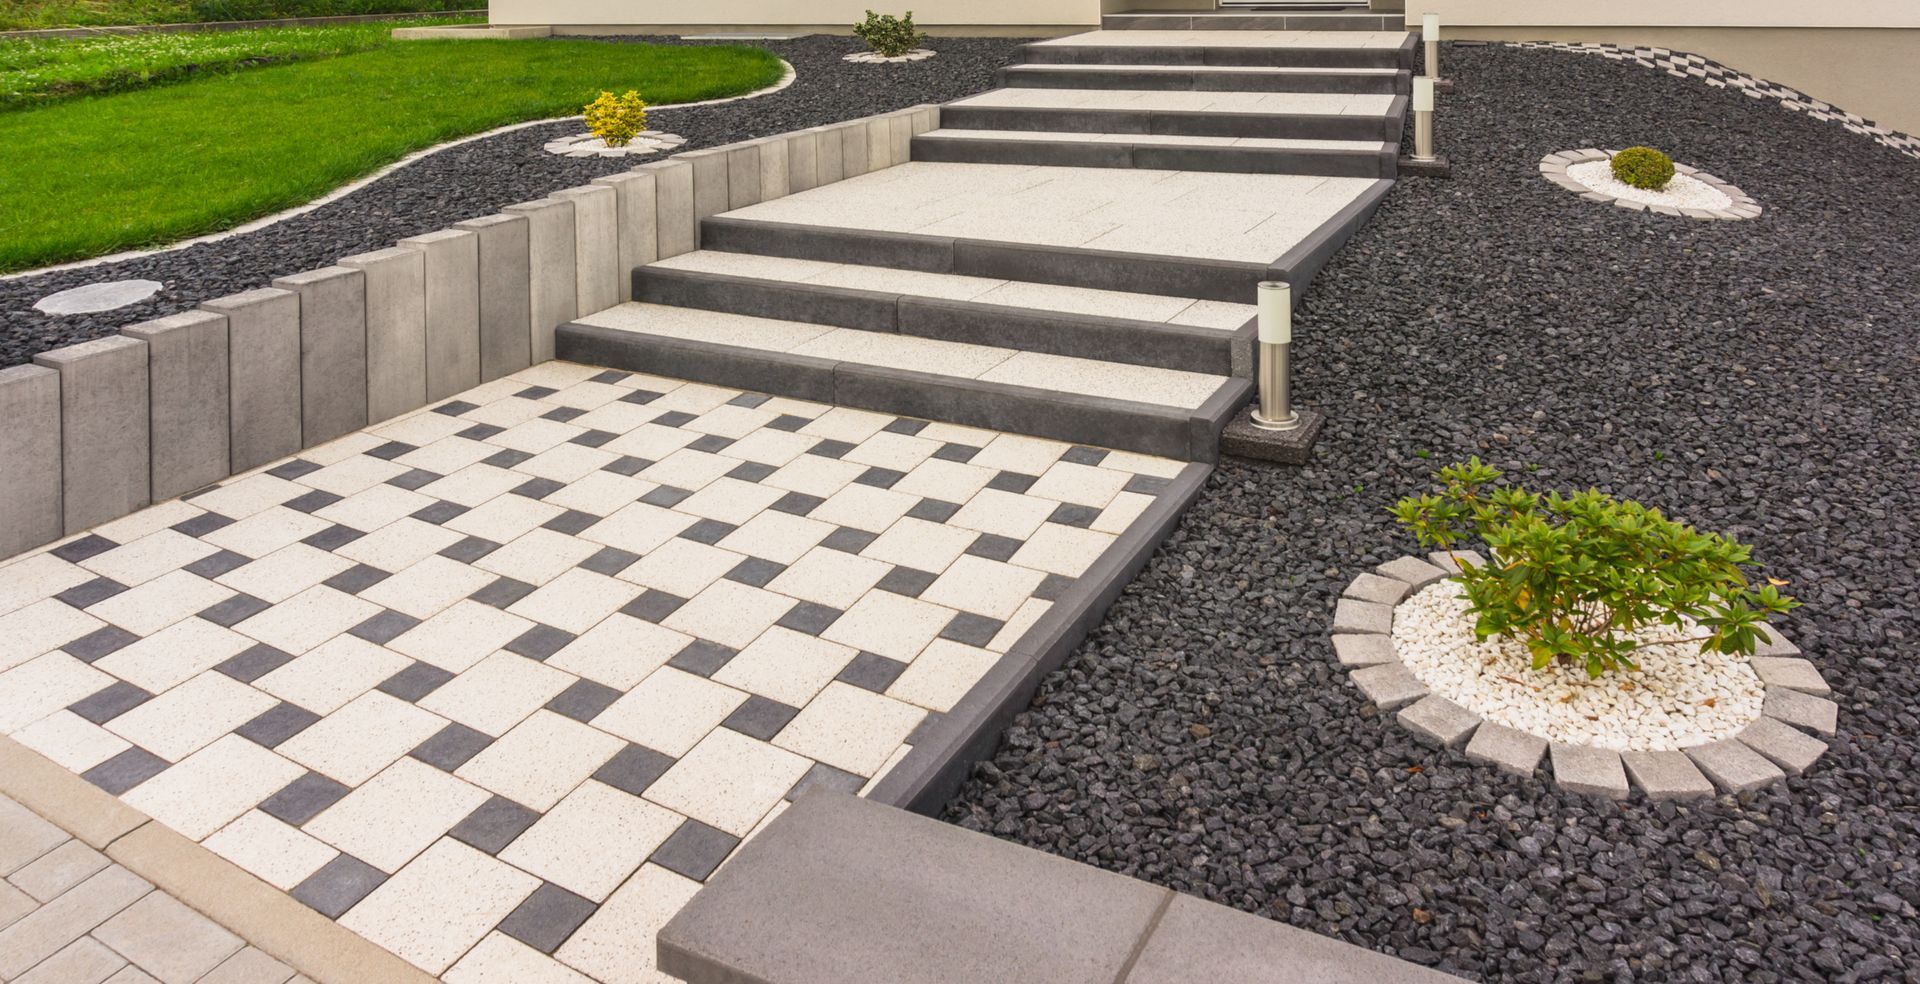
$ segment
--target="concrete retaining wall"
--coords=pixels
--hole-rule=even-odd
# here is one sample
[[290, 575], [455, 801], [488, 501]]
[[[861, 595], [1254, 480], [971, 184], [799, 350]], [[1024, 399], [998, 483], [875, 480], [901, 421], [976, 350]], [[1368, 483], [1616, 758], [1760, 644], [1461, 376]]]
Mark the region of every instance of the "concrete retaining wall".
[[938, 107], [925, 107], [678, 155], [371, 252], [157, 320], [127, 326], [120, 334], [42, 353], [33, 365], [0, 369], [0, 517], [0, 559], [14, 556], [299, 452], [552, 358], [554, 327], [631, 299], [633, 268], [698, 248], [699, 218], [907, 161], [905, 139], [938, 126]]

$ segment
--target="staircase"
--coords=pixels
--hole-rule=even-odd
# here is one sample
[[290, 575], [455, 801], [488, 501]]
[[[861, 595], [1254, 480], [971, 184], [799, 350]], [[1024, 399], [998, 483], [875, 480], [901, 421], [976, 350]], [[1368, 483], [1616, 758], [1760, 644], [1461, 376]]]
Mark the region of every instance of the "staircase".
[[707, 218], [701, 223], [701, 249], [635, 270], [635, 301], [561, 327], [561, 357], [818, 401], [1190, 460], [1214, 460], [1222, 427], [1253, 396], [1254, 284], [1263, 279], [1290, 279], [1298, 296], [1328, 258], [1372, 212], [1394, 179], [1416, 39], [1364, 14], [1185, 14], [1108, 17], [1107, 29], [1028, 45], [1020, 62], [1000, 71], [1001, 88], [942, 107], [940, 128], [912, 137], [912, 162]]

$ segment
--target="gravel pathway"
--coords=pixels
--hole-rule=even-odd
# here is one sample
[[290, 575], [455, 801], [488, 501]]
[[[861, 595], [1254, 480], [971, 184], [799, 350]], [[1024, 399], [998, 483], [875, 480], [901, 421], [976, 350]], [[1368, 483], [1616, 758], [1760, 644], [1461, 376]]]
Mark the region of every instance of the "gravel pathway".
[[[1311, 468], [1293, 470], [1227, 461], [1175, 535], [947, 809], [958, 823], [1476, 979], [1645, 981], [1920, 980], [1915, 906], [1920, 904], [1920, 682], [1909, 668], [1919, 624], [1920, 421], [1920, 165], [1869, 140], [1725, 90], [1595, 58], [1535, 50], [1455, 48], [1446, 64], [1460, 84], [1443, 105], [1441, 146], [1456, 162], [1453, 180], [1408, 180], [1318, 280], [1297, 329], [1300, 399], [1332, 414]], [[1586, 800], [1424, 747], [1368, 707], [1331, 661], [1326, 636], [1337, 591], [1357, 572], [1412, 550], [1383, 510], [1442, 463], [1474, 452], [1543, 486], [1598, 486], [1745, 539], [1806, 604], [1791, 630], [1836, 687], [1842, 736], [1813, 773], [1747, 799], [1680, 806]], [[1557, 148], [1652, 144], [1743, 187], [1768, 208], [1757, 222], [1705, 223], [1637, 214], [1580, 200], [1538, 177], [1537, 161]]]
[[[511, 132], [432, 155], [327, 206], [245, 236], [116, 263], [0, 282], [0, 368], [28, 361], [38, 352], [111, 333], [126, 325], [188, 308], [205, 299], [266, 285], [272, 278], [331, 264], [337, 258], [388, 246], [400, 238], [435, 230], [610, 173], [622, 172], [653, 158], [573, 159], [544, 153], [543, 143], [580, 130], [579, 122], [563, 122]], [[781, 92], [741, 102], [682, 110], [662, 109], [649, 115], [654, 126], [688, 137], [688, 150], [879, 113], [927, 102], [943, 102], [992, 87], [994, 70], [1010, 59], [1021, 39], [940, 38], [936, 59], [899, 65], [862, 65], [843, 62], [842, 55], [866, 47], [855, 37], [816, 36], [760, 43], [796, 67], [797, 82]], [[51, 318], [32, 309], [47, 294], [90, 283], [140, 277], [165, 283], [167, 288], [146, 303], [96, 315]], [[673, 42], [665, 38], [609, 38], [607, 42]]]

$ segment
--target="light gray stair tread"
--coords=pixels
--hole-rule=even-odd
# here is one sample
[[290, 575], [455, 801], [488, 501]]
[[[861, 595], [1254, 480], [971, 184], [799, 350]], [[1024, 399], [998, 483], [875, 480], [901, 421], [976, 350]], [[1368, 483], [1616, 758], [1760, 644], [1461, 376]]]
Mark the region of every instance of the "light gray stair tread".
[[586, 325], [684, 340], [707, 341], [730, 346], [1015, 385], [1185, 409], [1195, 409], [1229, 380], [1222, 376], [1050, 355], [933, 339], [804, 324], [710, 311], [631, 302], [577, 320]]
[[1060, 72], [1090, 72], [1108, 74], [1163, 73], [1169, 74], [1201, 72], [1272, 76], [1294, 76], [1341, 75], [1357, 77], [1377, 77], [1397, 75], [1400, 70], [1392, 68], [1360, 67], [1332, 67], [1196, 65], [1042, 63], [1022, 63], [1010, 67], [1025, 71]]
[[718, 251], [696, 251], [651, 264], [651, 268], [726, 275], [817, 286], [838, 287], [1091, 316], [1106, 317], [1228, 330], [1239, 329], [1256, 315], [1252, 305], [945, 274]]
[[1024, 131], [943, 129], [928, 132], [922, 136], [962, 139], [995, 139], [1060, 142], [1149, 144], [1172, 147], [1241, 148], [1287, 150], [1342, 150], [1376, 153], [1388, 147], [1385, 142], [1323, 139], [1196, 136], [1157, 134], [1107, 134], [1061, 131]]
[[1037, 42], [1037, 46], [1089, 47], [1094, 46], [1129, 47], [1244, 47], [1277, 48], [1295, 47], [1318, 48], [1397, 49], [1409, 34], [1404, 31], [1243, 30], [1096, 30], [1090, 32]]
[[961, 107], [1045, 109], [1126, 110], [1145, 112], [1203, 112], [1322, 116], [1360, 115], [1386, 116], [1395, 97], [1383, 94], [1310, 93], [1171, 90], [1128, 90], [1006, 87], [956, 101], [950, 105]]

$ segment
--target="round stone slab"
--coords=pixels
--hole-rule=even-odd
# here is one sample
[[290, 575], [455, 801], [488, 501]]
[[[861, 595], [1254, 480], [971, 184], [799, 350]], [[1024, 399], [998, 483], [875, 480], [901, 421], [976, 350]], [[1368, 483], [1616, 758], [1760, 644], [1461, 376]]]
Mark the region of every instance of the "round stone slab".
[[58, 316], [104, 312], [128, 306], [149, 299], [163, 288], [163, 284], [155, 281], [136, 279], [91, 284], [58, 292], [42, 299], [34, 305], [35, 309], [46, 314]]
[[1357, 576], [1338, 600], [1331, 637], [1337, 661], [1367, 697], [1425, 743], [1463, 749], [1470, 760], [1520, 775], [1531, 775], [1545, 757], [1558, 787], [1578, 794], [1625, 800], [1637, 789], [1650, 800], [1690, 799], [1750, 792], [1805, 772], [1829, 747], [1808, 731], [1831, 737], [1837, 724], [1837, 704], [1828, 698], [1829, 687], [1809, 660], [1774, 627], [1752, 660], [1766, 693], [1762, 716], [1733, 738], [1677, 751], [1624, 753], [1592, 746], [1555, 743], [1487, 721], [1474, 712], [1429, 691], [1401, 662], [1392, 640], [1392, 626], [1400, 604], [1414, 592], [1459, 571], [1462, 564], [1485, 566], [1485, 557], [1473, 551], [1441, 551], [1423, 558], [1401, 557]]
[[1549, 154], [1540, 161], [1539, 168], [1544, 179], [1589, 201], [1614, 205], [1627, 210], [1683, 217], [1706, 221], [1742, 221], [1759, 217], [1763, 211], [1758, 202], [1738, 188], [1707, 173], [1687, 165], [1675, 163], [1675, 173], [1686, 175], [1715, 188], [1731, 200], [1731, 204], [1725, 209], [1679, 208], [1663, 205], [1653, 205], [1621, 198], [1593, 189], [1573, 178], [1567, 170], [1574, 165], [1609, 159], [1616, 152], [1589, 148]]

